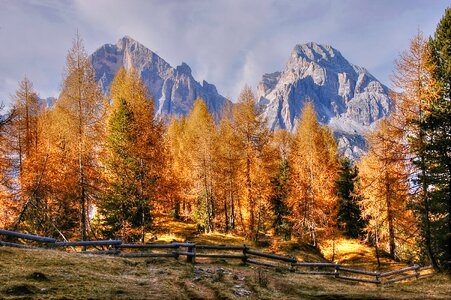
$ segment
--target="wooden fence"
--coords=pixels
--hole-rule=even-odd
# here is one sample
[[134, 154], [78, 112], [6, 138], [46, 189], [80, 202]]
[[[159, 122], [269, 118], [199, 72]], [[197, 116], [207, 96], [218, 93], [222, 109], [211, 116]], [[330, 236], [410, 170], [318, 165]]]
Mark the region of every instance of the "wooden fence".
[[[366, 283], [381, 284], [388, 284], [409, 279], [416, 279], [434, 274], [432, 266], [421, 267], [416, 265], [385, 273], [373, 272], [350, 268], [337, 263], [317, 262], [299, 262], [296, 257], [283, 256], [251, 250], [248, 246], [210, 245], [197, 244], [188, 242], [184, 243], [156, 244], [123, 244], [121, 240], [72, 241], [66, 242], [58, 242], [51, 238], [5, 230], [0, 230], [0, 235], [7, 236], [11, 239], [27, 240], [37, 242], [38, 246], [33, 246], [9, 241], [0, 241], [0, 245], [13, 247], [41, 249], [55, 248], [82, 247], [79, 253], [90, 254], [115, 255], [121, 257], [171, 257], [177, 259], [181, 256], [185, 256], [188, 262], [195, 263], [197, 258], [239, 259], [245, 264], [253, 264], [265, 267], [291, 271], [297, 274], [318, 275], [329, 275], [339, 279]], [[94, 246], [95, 250], [86, 250]], [[206, 254], [205, 250], [214, 250]]]

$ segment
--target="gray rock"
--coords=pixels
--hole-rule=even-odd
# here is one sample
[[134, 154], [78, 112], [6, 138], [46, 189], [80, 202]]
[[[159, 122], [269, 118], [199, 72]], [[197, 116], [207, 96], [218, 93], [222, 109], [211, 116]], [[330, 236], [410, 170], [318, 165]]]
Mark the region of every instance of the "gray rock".
[[233, 288], [233, 290], [237, 296], [244, 297], [248, 296], [252, 294], [252, 292], [243, 287], [239, 285], [234, 285]]
[[271, 129], [286, 129], [292, 132], [296, 129], [304, 104], [308, 101], [313, 101], [320, 122], [329, 126], [334, 132], [341, 153], [354, 159], [359, 157], [366, 152], [366, 142], [363, 136], [366, 131], [374, 126], [376, 121], [390, 114], [392, 107], [392, 101], [389, 95], [389, 89], [372, 76], [366, 69], [349, 63], [339, 51], [329, 46], [312, 43], [295, 46], [283, 71], [264, 75], [258, 89], [259, 104], [263, 109]]
[[155, 108], [156, 114], [163, 116], [172, 115], [187, 115], [190, 111], [195, 100], [199, 97], [203, 99], [206, 103], [210, 112], [215, 115], [219, 115], [224, 105], [229, 101], [218, 93], [215, 86], [205, 81], [201, 84], [194, 79], [192, 75], [191, 69], [185, 62], [175, 68], [169, 65], [166, 61], [150, 50], [130, 37], [126, 36], [119, 40], [116, 45], [108, 44], [102, 46], [91, 55], [91, 61], [96, 73], [96, 77], [100, 84], [105, 94], [109, 93], [110, 85], [117, 71], [122, 65], [127, 69], [133, 67], [137, 70], [155, 101]]

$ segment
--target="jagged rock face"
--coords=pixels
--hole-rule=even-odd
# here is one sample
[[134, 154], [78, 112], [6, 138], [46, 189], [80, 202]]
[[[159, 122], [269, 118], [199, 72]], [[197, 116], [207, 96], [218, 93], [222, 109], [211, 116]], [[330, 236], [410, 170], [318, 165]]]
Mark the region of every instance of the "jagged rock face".
[[392, 102], [389, 96], [389, 89], [383, 85], [366, 70], [350, 63], [333, 47], [312, 43], [295, 46], [283, 71], [264, 75], [262, 80], [258, 87], [258, 98], [271, 129], [283, 128], [293, 132], [297, 126], [304, 104], [308, 101], [312, 101], [317, 112], [319, 121], [329, 126], [334, 131], [339, 147], [339, 151], [352, 158], [359, 158], [366, 150], [366, 144], [363, 135], [369, 128], [373, 127], [377, 120], [389, 114], [392, 108]]
[[172, 115], [187, 115], [190, 111], [195, 100], [199, 97], [205, 101], [209, 109], [212, 114], [219, 115], [222, 109], [228, 100], [218, 94], [215, 86], [205, 81], [201, 84], [194, 79], [191, 73], [191, 69], [187, 64], [183, 63], [175, 68], [171, 67], [167, 62], [147, 48], [129, 37], [123, 37], [116, 45], [108, 44], [102, 46], [91, 55], [91, 61], [96, 73], [96, 77], [99, 81], [105, 94], [108, 94], [111, 83], [118, 69], [123, 65], [126, 69], [134, 67], [140, 75], [154, 99], [156, 113], [163, 116]]

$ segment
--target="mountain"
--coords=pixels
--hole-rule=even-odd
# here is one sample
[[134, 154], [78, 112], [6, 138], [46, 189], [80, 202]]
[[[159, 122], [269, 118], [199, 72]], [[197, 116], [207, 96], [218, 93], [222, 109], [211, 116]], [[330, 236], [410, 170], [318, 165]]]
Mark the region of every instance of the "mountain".
[[[294, 132], [304, 105], [308, 101], [313, 101], [320, 122], [328, 126], [333, 130], [339, 146], [339, 151], [349, 157], [357, 158], [366, 152], [366, 142], [363, 136], [366, 131], [374, 126], [377, 120], [388, 115], [393, 107], [389, 94], [389, 89], [381, 83], [364, 68], [354, 65], [344, 58], [339, 51], [329, 46], [312, 43], [295, 46], [283, 71], [264, 75], [257, 89], [258, 105], [262, 107], [264, 116], [268, 119], [270, 129], [282, 128]], [[215, 86], [204, 81], [200, 83], [194, 79], [190, 68], [185, 62], [174, 68], [152, 51], [126, 35], [115, 44], [105, 44], [91, 55], [91, 61], [104, 92], [108, 94], [111, 83], [118, 69], [123, 66], [127, 69], [132, 67], [137, 70], [155, 100], [156, 114], [164, 116], [171, 115], [188, 115], [195, 101], [199, 96], [204, 100], [212, 114], [219, 115], [224, 106], [231, 102], [219, 94]]]
[[49, 97], [45, 98], [39, 98], [39, 104], [40, 106], [44, 106], [45, 108], [49, 108], [53, 107], [55, 103], [57, 100], [57, 98], [53, 97]]
[[185, 62], [175, 68], [170, 65], [163, 59], [153, 52], [138, 42], [127, 36], [119, 40], [117, 44], [105, 44], [97, 50], [91, 55], [91, 61], [96, 73], [96, 78], [100, 83], [104, 92], [108, 95], [111, 82], [119, 69], [122, 65], [127, 69], [131, 67], [135, 68], [140, 75], [152, 96], [154, 97], [156, 113], [164, 116], [171, 115], [187, 115], [190, 111], [195, 100], [200, 97], [205, 101], [211, 113], [218, 115], [224, 106], [229, 101], [219, 94], [215, 86], [205, 81], [201, 84], [194, 79], [190, 68]]
[[264, 75], [258, 86], [257, 93], [259, 104], [263, 109], [265, 117], [267, 117], [271, 129], [286, 129], [293, 132], [297, 126], [304, 104], [308, 101], [312, 101], [317, 112], [319, 121], [328, 126], [333, 130], [338, 143], [339, 151], [349, 157], [358, 158], [366, 151], [366, 142], [363, 136], [366, 131], [374, 126], [376, 121], [390, 114], [392, 107], [392, 101], [389, 95], [389, 89], [381, 83], [364, 68], [354, 65], [344, 58], [340, 52], [330, 46], [313, 43], [309, 43], [295, 46], [283, 71]]

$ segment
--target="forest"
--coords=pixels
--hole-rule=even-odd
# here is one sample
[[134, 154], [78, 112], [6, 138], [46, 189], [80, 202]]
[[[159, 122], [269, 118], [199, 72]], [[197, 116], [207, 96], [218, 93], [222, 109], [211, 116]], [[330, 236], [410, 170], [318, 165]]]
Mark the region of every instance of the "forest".
[[155, 115], [153, 99], [135, 70], [122, 68], [116, 73], [108, 96], [102, 93], [81, 38], [77, 35], [68, 53], [59, 97], [53, 105], [47, 106], [40, 99], [30, 79], [23, 78], [13, 96], [11, 110], [3, 109], [0, 125], [0, 228], [70, 239], [120, 238], [125, 241], [146, 243], [151, 240], [155, 216], [193, 221], [200, 232], [220, 232], [241, 235], [252, 241], [292, 239], [314, 246], [341, 236], [359, 238], [395, 259], [430, 263], [437, 269], [451, 268], [451, 9], [447, 9], [433, 36], [427, 38], [419, 31], [410, 41], [410, 45], [396, 60], [393, 74], [392, 113], [367, 134], [368, 153], [357, 162], [339, 155], [331, 129], [319, 123], [312, 103], [307, 102], [302, 111], [302, 116], [294, 133], [283, 130], [270, 131], [250, 87], [244, 87], [239, 97], [219, 115], [211, 115], [202, 99], [196, 100], [189, 115], [161, 118]]

